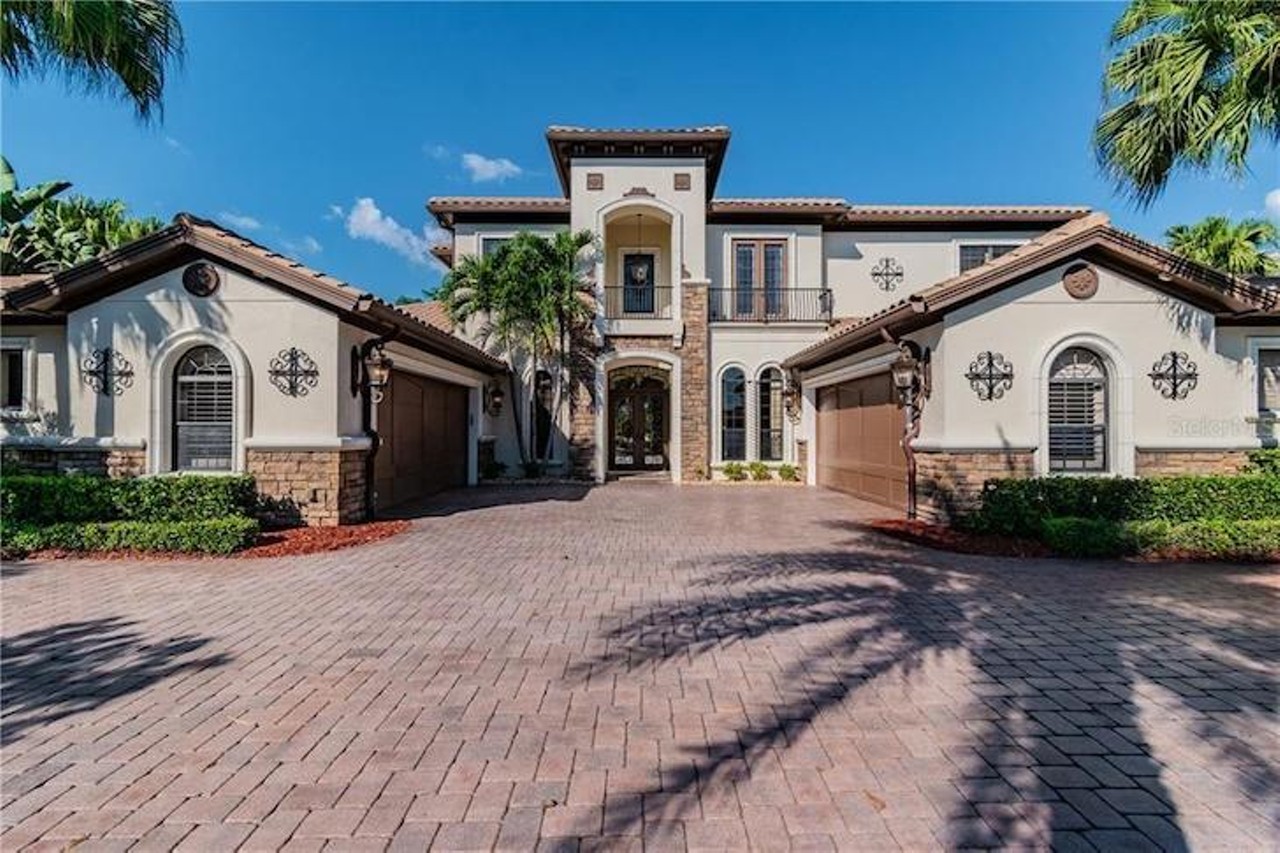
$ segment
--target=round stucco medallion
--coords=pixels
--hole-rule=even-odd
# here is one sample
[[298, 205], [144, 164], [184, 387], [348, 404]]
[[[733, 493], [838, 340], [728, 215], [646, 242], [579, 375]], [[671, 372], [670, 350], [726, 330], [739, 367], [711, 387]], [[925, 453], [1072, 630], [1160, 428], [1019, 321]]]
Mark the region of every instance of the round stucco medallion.
[[1098, 275], [1095, 269], [1090, 265], [1081, 263], [1068, 267], [1063, 276], [1062, 283], [1068, 294], [1074, 298], [1082, 300], [1090, 298], [1095, 295], [1098, 289]]
[[213, 264], [206, 262], [197, 262], [187, 267], [183, 272], [182, 280], [184, 288], [193, 295], [200, 297], [206, 297], [212, 295], [218, 288], [220, 281], [219, 273]]

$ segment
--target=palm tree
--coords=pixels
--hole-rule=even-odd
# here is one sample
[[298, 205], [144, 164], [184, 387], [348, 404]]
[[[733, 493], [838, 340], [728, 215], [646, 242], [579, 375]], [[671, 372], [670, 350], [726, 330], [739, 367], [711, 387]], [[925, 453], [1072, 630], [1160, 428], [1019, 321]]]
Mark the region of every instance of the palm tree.
[[518, 394], [517, 381], [527, 364], [530, 383], [536, 382], [540, 365], [552, 365], [555, 396], [552, 406], [554, 422], [558, 422], [564, 402], [563, 388], [567, 374], [571, 383], [576, 372], [567, 368], [595, 313], [594, 290], [584, 271], [584, 250], [596, 242], [590, 232], [564, 233], [551, 238], [521, 231], [490, 255], [470, 255], [461, 257], [436, 294], [457, 326], [477, 321], [476, 333], [484, 347], [511, 360], [513, 371], [509, 374], [511, 406], [522, 465], [531, 472], [544, 462], [548, 447], [528, 452], [521, 412], [525, 401], [533, 399], [532, 387]]
[[73, 196], [65, 200], [53, 199], [39, 206], [31, 218], [28, 241], [39, 258], [40, 271], [54, 272], [83, 263], [122, 245], [132, 242], [164, 227], [164, 223], [155, 217], [135, 218], [128, 216], [125, 203], [117, 199], [98, 200], [82, 196]]
[[1095, 129], [1095, 147], [1104, 172], [1141, 205], [1148, 205], [1163, 191], [1173, 170], [1182, 167], [1205, 170], [1219, 163], [1235, 174], [1244, 172], [1252, 140], [1260, 134], [1274, 141], [1280, 139], [1280, 4], [1270, 0], [1133, 0], [1112, 29], [1111, 46], [1117, 52], [1107, 67], [1104, 80], [1105, 110]]
[[54, 69], [89, 91], [103, 92], [132, 102], [140, 119], [148, 120], [162, 109], [162, 98], [168, 64], [181, 59], [184, 47], [183, 33], [172, 0], [6, 0], [0, 7], [0, 61], [11, 80]]
[[44, 204], [69, 188], [71, 184], [65, 181], [54, 181], [23, 189], [19, 188], [15, 172], [6, 158], [0, 157], [0, 274], [20, 274], [40, 271], [40, 255], [30, 241], [30, 227], [26, 220]]
[[1166, 231], [1168, 246], [1172, 251], [1189, 259], [1240, 277], [1273, 274], [1280, 271], [1280, 262], [1269, 252], [1277, 247], [1277, 228], [1272, 222], [1259, 219], [1247, 219], [1232, 223], [1227, 217], [1211, 216], [1191, 225], [1176, 225]]

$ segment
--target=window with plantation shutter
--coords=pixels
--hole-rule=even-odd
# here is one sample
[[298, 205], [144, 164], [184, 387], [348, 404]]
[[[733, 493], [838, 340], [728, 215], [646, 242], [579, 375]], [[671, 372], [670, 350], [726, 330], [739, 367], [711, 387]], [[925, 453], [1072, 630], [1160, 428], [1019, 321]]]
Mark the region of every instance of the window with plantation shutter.
[[174, 469], [190, 471], [227, 471], [232, 469], [234, 440], [233, 428], [234, 412], [233, 380], [231, 366], [225, 354], [212, 346], [201, 346], [193, 349], [183, 356], [175, 371], [174, 417]]
[[1280, 349], [1260, 349], [1258, 353], [1258, 407], [1261, 412], [1280, 413]]
[[1107, 373], [1101, 358], [1085, 348], [1070, 348], [1056, 358], [1051, 369], [1048, 389], [1049, 453], [1050, 470], [1062, 472], [1105, 472], [1108, 466], [1107, 452], [1108, 434]]

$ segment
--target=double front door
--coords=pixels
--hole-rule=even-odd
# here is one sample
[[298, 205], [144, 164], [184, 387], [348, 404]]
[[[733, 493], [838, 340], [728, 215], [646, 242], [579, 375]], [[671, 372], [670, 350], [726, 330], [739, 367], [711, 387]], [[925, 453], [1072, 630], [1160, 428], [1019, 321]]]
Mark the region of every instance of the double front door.
[[628, 374], [612, 378], [609, 397], [610, 469], [622, 471], [666, 470], [668, 466], [669, 394], [665, 381], [656, 377]]

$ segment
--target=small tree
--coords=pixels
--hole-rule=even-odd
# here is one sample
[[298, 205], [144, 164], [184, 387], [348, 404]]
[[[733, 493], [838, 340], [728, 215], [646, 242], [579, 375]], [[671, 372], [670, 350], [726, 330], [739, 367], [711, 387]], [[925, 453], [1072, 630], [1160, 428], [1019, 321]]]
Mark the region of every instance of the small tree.
[[1225, 217], [1213, 216], [1191, 225], [1175, 225], [1166, 232], [1169, 249], [1189, 259], [1237, 276], [1268, 275], [1280, 271], [1280, 262], [1268, 252], [1274, 250], [1277, 244], [1277, 228], [1273, 223], [1259, 219], [1247, 219], [1234, 223]]
[[0, 157], [0, 273], [9, 274], [39, 272], [40, 257], [29, 241], [30, 230], [27, 220], [41, 206], [70, 187], [71, 183], [64, 181], [53, 181], [25, 189], [20, 189], [13, 169], [7, 159]]

